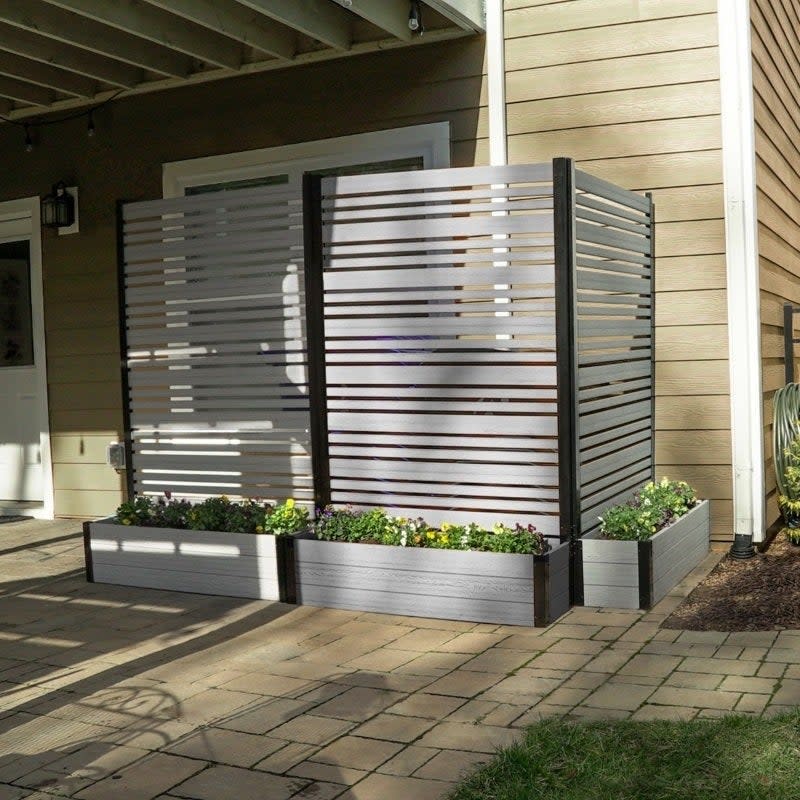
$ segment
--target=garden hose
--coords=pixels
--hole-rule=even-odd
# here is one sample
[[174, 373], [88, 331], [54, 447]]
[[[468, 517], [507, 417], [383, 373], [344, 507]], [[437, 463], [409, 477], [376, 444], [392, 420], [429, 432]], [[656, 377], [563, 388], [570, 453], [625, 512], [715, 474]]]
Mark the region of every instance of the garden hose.
[[800, 433], [800, 383], [789, 383], [775, 392], [773, 402], [773, 461], [779, 495], [786, 495], [786, 489], [784, 481], [785, 463], [785, 450]]

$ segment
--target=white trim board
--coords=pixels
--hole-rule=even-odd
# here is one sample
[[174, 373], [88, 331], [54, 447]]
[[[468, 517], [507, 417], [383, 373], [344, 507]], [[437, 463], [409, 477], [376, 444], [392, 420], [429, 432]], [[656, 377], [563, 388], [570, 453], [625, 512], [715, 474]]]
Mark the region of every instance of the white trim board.
[[416, 157], [422, 157], [425, 170], [450, 167], [450, 122], [439, 122], [280, 146], [167, 163], [163, 164], [163, 197], [181, 197], [190, 186], [229, 182], [286, 173], [300, 180], [304, 171], [330, 167]]
[[34, 360], [37, 367], [37, 391], [39, 402], [39, 417], [41, 421], [40, 446], [43, 481], [43, 502], [39, 504], [24, 503], [3, 505], [2, 512], [25, 514], [42, 519], [54, 519], [54, 494], [51, 447], [50, 438], [43, 294], [41, 233], [40, 214], [40, 198], [36, 196], [0, 203], [0, 242], [30, 241], [31, 304], [34, 341]]
[[728, 323], [733, 481], [733, 506], [734, 534], [752, 536], [755, 542], [763, 541], [765, 533], [765, 475], [763, 435], [759, 276], [753, 90], [751, 56], [749, 0], [718, 0], [718, 9], [726, 244]]

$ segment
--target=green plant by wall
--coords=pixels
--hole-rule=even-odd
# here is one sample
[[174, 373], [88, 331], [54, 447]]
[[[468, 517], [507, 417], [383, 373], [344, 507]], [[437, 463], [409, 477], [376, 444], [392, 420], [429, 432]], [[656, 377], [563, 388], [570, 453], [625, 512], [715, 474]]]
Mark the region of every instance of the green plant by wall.
[[791, 527], [797, 526], [800, 515], [800, 437], [795, 437], [783, 451], [783, 465], [782, 480], [783, 490], [778, 499], [778, 504], [786, 522]]
[[531, 525], [510, 527], [499, 523], [487, 530], [475, 524], [456, 524], [444, 522], [439, 528], [430, 525], [422, 518], [391, 517], [382, 509], [357, 510], [349, 506], [337, 509], [330, 505], [319, 513], [314, 529], [317, 538], [330, 541], [354, 542], [434, 549], [464, 550], [542, 555], [552, 548], [543, 535]]
[[183, 500], [174, 499], [168, 491], [163, 497], [137, 496], [121, 504], [116, 512], [115, 521], [121, 525], [239, 533], [267, 533], [281, 535], [295, 532], [308, 525], [308, 510], [298, 506], [292, 498], [277, 506], [253, 500], [233, 501], [226, 496], [212, 497], [196, 504]]
[[695, 490], [684, 481], [670, 481], [666, 476], [658, 482], [650, 482], [627, 503], [614, 506], [606, 510], [601, 518], [600, 533], [606, 538], [612, 539], [645, 541], [692, 509], [699, 502]]

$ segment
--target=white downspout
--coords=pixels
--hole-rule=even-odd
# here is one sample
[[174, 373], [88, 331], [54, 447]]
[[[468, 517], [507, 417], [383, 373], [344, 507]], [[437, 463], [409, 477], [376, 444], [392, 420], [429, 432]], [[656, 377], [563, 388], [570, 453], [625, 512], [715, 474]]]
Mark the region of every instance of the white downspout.
[[486, 0], [486, 33], [488, 108], [489, 114], [489, 132], [490, 164], [494, 166], [507, 165], [506, 88], [504, 46], [504, 17], [503, 0]]
[[721, 108], [725, 210], [729, 357], [733, 477], [734, 543], [730, 553], [739, 557], [753, 555], [752, 543], [764, 540], [765, 519], [765, 492], [763, 436], [758, 242], [753, 91], [750, 32], [749, 0], [718, 0]]

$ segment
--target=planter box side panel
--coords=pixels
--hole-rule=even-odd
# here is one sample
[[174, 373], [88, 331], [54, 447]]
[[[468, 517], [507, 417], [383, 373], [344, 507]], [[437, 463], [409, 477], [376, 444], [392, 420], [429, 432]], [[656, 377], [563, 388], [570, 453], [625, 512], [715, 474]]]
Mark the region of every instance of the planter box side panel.
[[279, 598], [278, 570], [274, 536], [143, 528], [91, 523], [90, 528], [90, 545], [94, 580], [98, 582], [195, 593], [274, 600]]
[[[382, 546], [318, 541], [300, 538], [295, 541], [295, 560], [297, 572], [297, 599], [301, 604], [427, 617], [523, 625], [533, 625], [533, 556], [393, 548]], [[502, 575], [504, 564], [512, 566], [512, 576]], [[456, 561], [460, 568], [458, 572], [451, 570]]]
[[[547, 595], [547, 609], [541, 621], [546, 625], [552, 623], [569, 610], [570, 606], [570, 548], [569, 543], [551, 542], [553, 549], [546, 555], [547, 570], [546, 568], [547, 579], [541, 593]], [[535, 608], [537, 621], [542, 615], [539, 608]], [[535, 586], [534, 597], [534, 604], [540, 593]], [[534, 581], [539, 581], [539, 572], [535, 571]]]
[[638, 544], [634, 541], [616, 541], [589, 537], [582, 539], [583, 576], [584, 605], [591, 607], [639, 608], [639, 589]]
[[703, 560], [710, 548], [710, 527], [709, 502], [705, 501], [653, 539], [653, 603], [658, 602], [683, 578]]

